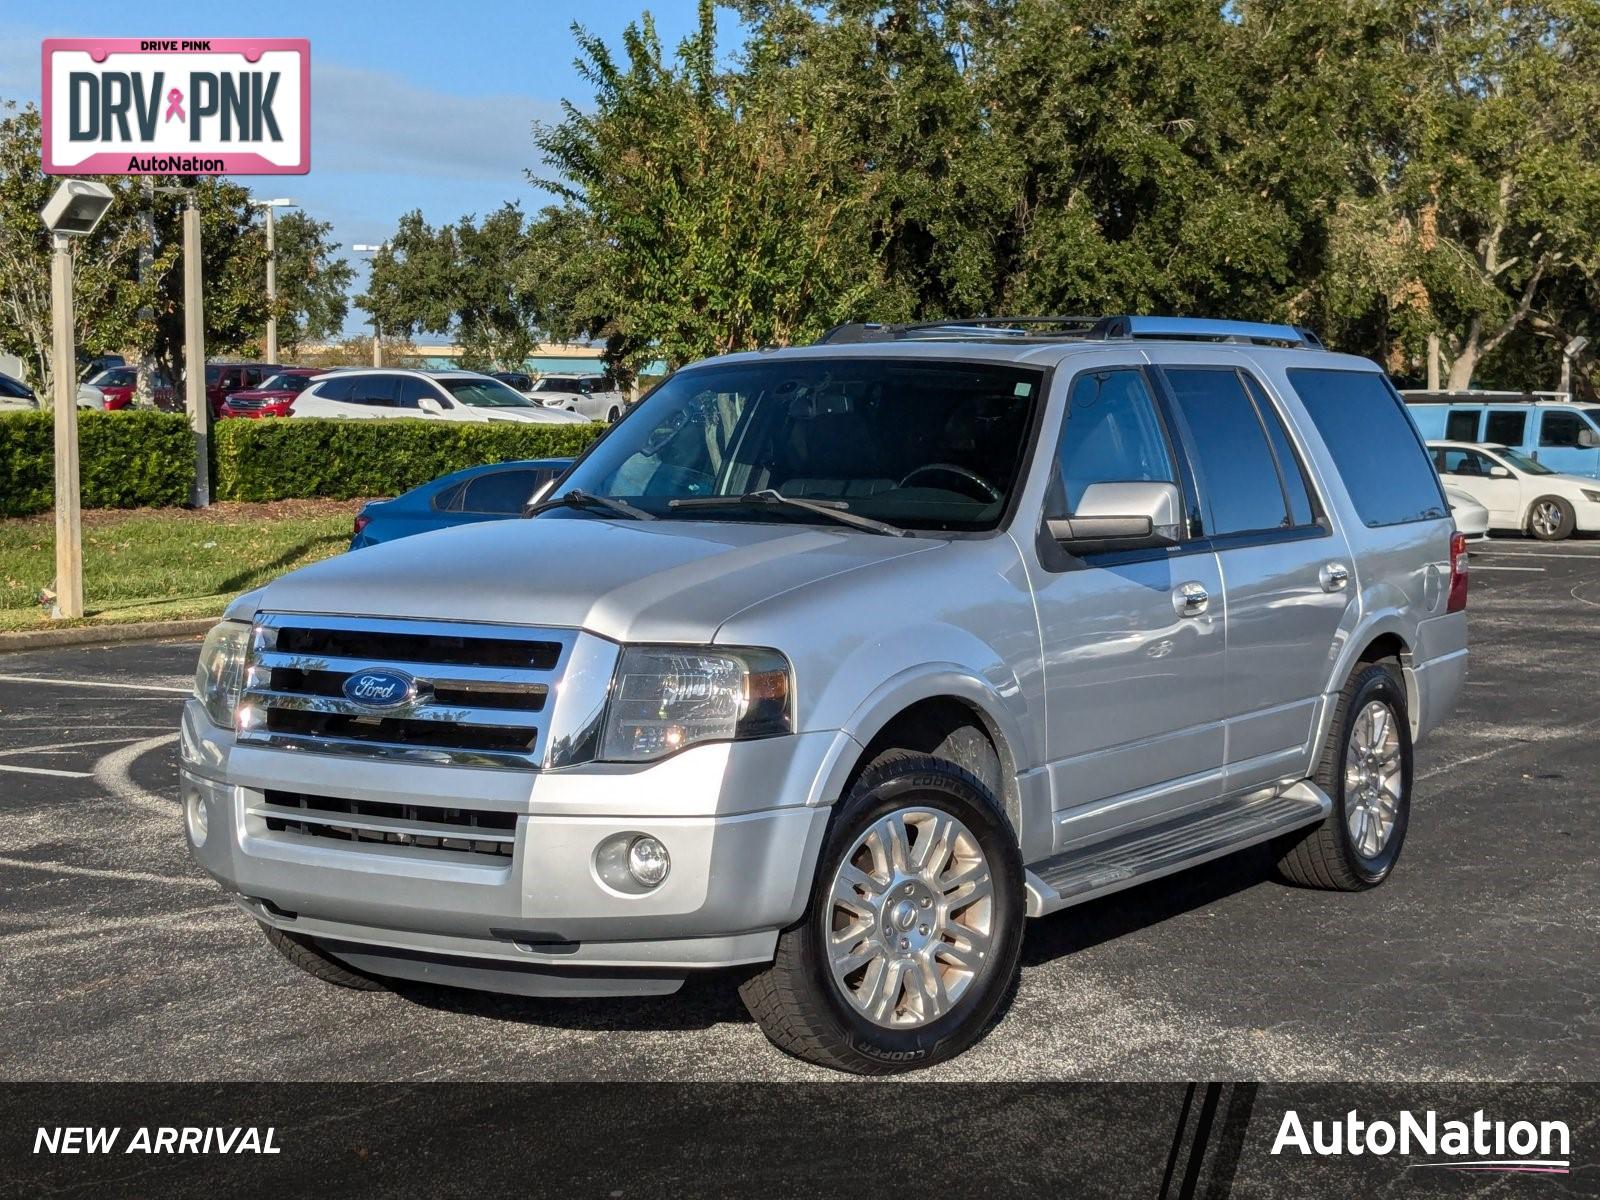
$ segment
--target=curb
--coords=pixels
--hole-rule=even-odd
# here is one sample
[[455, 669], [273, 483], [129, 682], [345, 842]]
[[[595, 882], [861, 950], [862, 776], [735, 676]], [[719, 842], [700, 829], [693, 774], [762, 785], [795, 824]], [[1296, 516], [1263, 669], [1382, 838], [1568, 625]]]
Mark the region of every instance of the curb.
[[204, 634], [221, 618], [219, 616], [197, 619], [76, 626], [65, 628], [0, 633], [0, 654], [54, 648], [153, 640]]

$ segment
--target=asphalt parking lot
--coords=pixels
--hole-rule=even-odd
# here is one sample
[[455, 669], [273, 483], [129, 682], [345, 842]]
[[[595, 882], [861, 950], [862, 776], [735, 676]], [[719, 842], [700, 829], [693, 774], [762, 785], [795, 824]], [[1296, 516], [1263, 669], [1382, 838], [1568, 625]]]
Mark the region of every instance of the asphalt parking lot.
[[[1600, 541], [1553, 545], [1497, 539], [1472, 556], [1472, 679], [1448, 727], [1419, 750], [1414, 811], [1404, 859], [1386, 887], [1359, 896], [1300, 891], [1271, 882], [1266, 859], [1253, 851], [1034, 923], [1026, 939], [1021, 987], [1008, 1017], [972, 1052], [930, 1073], [933, 1077], [1002, 1079], [1565, 1080], [1600, 1079], [1600, 713], [1593, 696], [1600, 651]], [[176, 722], [197, 646], [183, 642], [0, 655], [0, 1013], [0, 1078], [89, 1080], [783, 1079], [828, 1077], [770, 1048], [724, 979], [695, 980], [678, 996], [640, 1001], [541, 1002], [408, 985], [393, 993], [352, 993], [321, 985], [283, 962], [249, 921], [187, 860], [176, 801]]]

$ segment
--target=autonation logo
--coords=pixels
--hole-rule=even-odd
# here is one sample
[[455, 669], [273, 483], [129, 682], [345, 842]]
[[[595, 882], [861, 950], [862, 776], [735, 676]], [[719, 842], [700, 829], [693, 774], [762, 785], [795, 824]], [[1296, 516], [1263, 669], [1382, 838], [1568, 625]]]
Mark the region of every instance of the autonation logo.
[[1297, 1152], [1306, 1156], [1423, 1156], [1437, 1160], [1405, 1164], [1410, 1166], [1476, 1172], [1563, 1174], [1570, 1173], [1570, 1130], [1564, 1121], [1490, 1120], [1481, 1109], [1473, 1113], [1470, 1120], [1442, 1119], [1432, 1109], [1419, 1115], [1404, 1109], [1391, 1120], [1365, 1120], [1353, 1109], [1337, 1120], [1312, 1120], [1308, 1127], [1296, 1110], [1285, 1111], [1271, 1154]]

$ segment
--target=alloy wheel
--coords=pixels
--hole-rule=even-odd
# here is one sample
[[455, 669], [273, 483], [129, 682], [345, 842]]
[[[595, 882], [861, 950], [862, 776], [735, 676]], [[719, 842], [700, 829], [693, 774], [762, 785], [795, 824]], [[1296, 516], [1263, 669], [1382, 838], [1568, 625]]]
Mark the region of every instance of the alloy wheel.
[[955, 816], [934, 808], [906, 808], [881, 817], [860, 835], [838, 868], [829, 891], [829, 915], [824, 934], [830, 971], [841, 995], [869, 1021], [884, 1028], [921, 1028], [957, 1006], [988, 963], [996, 925], [992, 872], [977, 837]]
[[1365, 705], [1354, 721], [1347, 746], [1344, 781], [1346, 822], [1352, 844], [1361, 856], [1370, 859], [1382, 853], [1392, 835], [1399, 811], [1403, 785], [1402, 755], [1396, 714], [1386, 702], [1374, 699]]

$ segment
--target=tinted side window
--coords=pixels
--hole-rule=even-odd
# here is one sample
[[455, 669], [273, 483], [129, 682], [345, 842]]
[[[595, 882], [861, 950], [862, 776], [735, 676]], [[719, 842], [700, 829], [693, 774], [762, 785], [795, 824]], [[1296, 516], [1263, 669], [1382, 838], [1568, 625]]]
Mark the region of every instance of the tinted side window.
[[1274, 454], [1255, 406], [1237, 373], [1231, 369], [1168, 368], [1162, 371], [1173, 391], [1193, 445], [1206, 513], [1206, 532], [1216, 535], [1279, 529], [1290, 525], [1288, 507]]
[[398, 378], [390, 375], [355, 376], [351, 399], [356, 402], [378, 407], [398, 407]]
[[1445, 440], [1470, 441], [1477, 441], [1480, 414], [1479, 410], [1453, 410], [1448, 415], [1445, 432]]
[[1441, 488], [1416, 429], [1403, 410], [1402, 401], [1379, 373], [1333, 369], [1301, 368], [1288, 371], [1289, 380], [1301, 398], [1344, 481], [1359, 517], [1369, 528], [1446, 516], [1448, 512]]
[[1490, 411], [1487, 417], [1483, 441], [1517, 447], [1523, 444], [1527, 415], [1525, 411], [1502, 411]]
[[316, 386], [316, 395], [330, 400], [343, 401], [350, 399], [355, 380], [349, 377], [326, 380]]
[[419, 409], [419, 402], [424, 396], [436, 400], [443, 406], [448, 407], [439, 397], [437, 390], [425, 380], [414, 377], [406, 376], [399, 379], [398, 407], [412, 409]]
[[435, 494], [431, 502], [431, 507], [437, 511], [460, 511], [462, 498], [466, 487], [466, 482], [458, 482]]
[[1243, 376], [1260, 413], [1275, 455], [1282, 479], [1292, 524], [1296, 526], [1310, 525], [1315, 521], [1316, 513], [1304, 467], [1288, 435], [1280, 414], [1258, 381], [1247, 372]]
[[468, 482], [461, 505], [462, 511], [484, 513], [519, 514], [536, 486], [535, 472], [530, 470], [508, 470], [485, 474]]
[[1580, 431], [1589, 427], [1576, 412], [1551, 411], [1547, 410], [1542, 413], [1539, 444], [1548, 447], [1578, 447]]
[[1099, 482], [1150, 481], [1176, 482], [1172, 460], [1153, 398], [1141, 371], [1132, 369], [1114, 369], [1083, 374], [1074, 383], [1058, 453], [1058, 468], [1065, 493], [1068, 513], [1074, 513], [1086, 487]]
[[1441, 473], [1459, 476], [1482, 478], [1488, 477], [1492, 463], [1484, 456], [1474, 451], [1458, 449], [1445, 449], [1442, 453], [1442, 462]]

